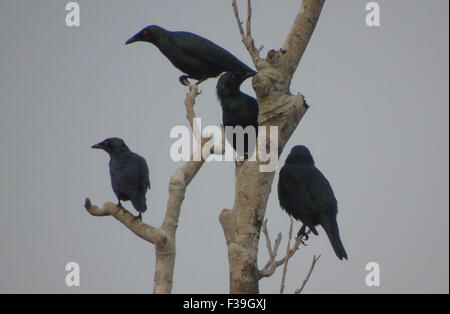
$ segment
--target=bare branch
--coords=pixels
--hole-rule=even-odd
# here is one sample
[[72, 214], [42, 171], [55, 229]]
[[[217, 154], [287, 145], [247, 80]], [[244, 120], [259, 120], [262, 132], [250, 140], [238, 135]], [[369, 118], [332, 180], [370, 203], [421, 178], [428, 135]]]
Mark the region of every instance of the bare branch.
[[[275, 271], [279, 266], [284, 265], [280, 289], [280, 294], [284, 294], [286, 275], [287, 275], [288, 263], [289, 261], [294, 255], [298, 250], [300, 245], [302, 243], [304, 236], [297, 237], [293, 248], [289, 247], [293, 236], [293, 220], [291, 217], [290, 223], [287, 248], [286, 250], [286, 254], [284, 258], [278, 261], [275, 260], [281, 240], [281, 232], [278, 236], [274, 248], [272, 248], [271, 243], [270, 237], [268, 233], [267, 224], [267, 220], [265, 220], [262, 226], [262, 231], [265, 236], [266, 241], [266, 245], [269, 253], [269, 260], [263, 269], [259, 271], [259, 279], [266, 277], [270, 277]], [[313, 261], [308, 274], [301, 287], [294, 292], [297, 294], [301, 293], [310, 278], [311, 275], [317, 262], [321, 258], [320, 254], [318, 257], [314, 256]], [[308, 234], [311, 232], [309, 230]]]
[[282, 50], [286, 52], [282, 66], [287, 73], [293, 75], [295, 72], [312, 35], [318, 21], [320, 14], [326, 0], [303, 0], [302, 4], [290, 32], [283, 45]]
[[[239, 30], [241, 34], [243, 41], [246, 36], [246, 35], [243, 28], [241, 19], [240, 18], [236, 0], [233, 0], [232, 5], [233, 9], [237, 22]], [[245, 42], [244, 43], [245, 45]]]
[[196, 115], [194, 110], [195, 100], [198, 95], [200, 95], [200, 92], [198, 90], [198, 86], [195, 84], [189, 86], [189, 93], [186, 94], [185, 103], [186, 113], [186, 117], [191, 127], [195, 140], [196, 138], [197, 143], [200, 143], [201, 139], [201, 131], [198, 126], [195, 120]]
[[134, 233], [141, 238], [149, 242], [154, 243], [162, 242], [164, 238], [159, 229], [153, 227], [144, 223], [137, 219], [128, 211], [114, 204], [109, 202], [104, 204], [103, 209], [91, 204], [90, 198], [87, 198], [85, 202], [85, 207], [90, 214], [94, 216], [112, 216], [119, 221]]
[[309, 280], [314, 269], [316, 264], [320, 258], [322, 256], [320, 255], [317, 257], [315, 256], [314, 255], [312, 264], [308, 273], [307, 276], [303, 282], [301, 287], [294, 292], [295, 294], [299, 294], [302, 293], [303, 290]]
[[259, 279], [261, 279], [265, 277], [269, 277], [273, 274], [276, 269], [275, 260], [278, 253], [278, 249], [282, 239], [282, 235], [280, 232], [278, 235], [273, 248], [272, 247], [270, 238], [267, 227], [267, 220], [265, 220], [263, 224], [262, 230], [266, 240], [266, 244], [269, 254], [269, 259], [263, 269], [259, 271]]
[[244, 44], [251, 56], [256, 68], [260, 68], [259, 67], [261, 61], [260, 54], [262, 47], [257, 50], [252, 35], [251, 25], [252, 19], [252, 9], [251, 0], [248, 0], [248, 7], [246, 27], [246, 33], [244, 30], [241, 19], [240, 20], [239, 12], [236, 0], [233, 0], [232, 3], [233, 10], [235, 15], [239, 30]]
[[252, 22], [251, 24], [252, 14], [252, 9], [251, 0], [248, 0], [248, 10], [246, 27], [247, 37], [248, 35], [251, 39], [252, 37], [252, 33], [251, 28]]
[[169, 187], [169, 199], [168, 199], [166, 215], [162, 225], [162, 229], [175, 233], [181, 209], [181, 205], [184, 200], [187, 187], [196, 175], [204, 163], [205, 160], [202, 157], [201, 161], [191, 161], [187, 162], [177, 170], [175, 174], [171, 177]]
[[[172, 289], [175, 260], [175, 245], [176, 233], [182, 204], [185, 197], [187, 187], [192, 181], [204, 163], [205, 160], [201, 154], [203, 146], [208, 140], [201, 137], [201, 131], [195, 121], [195, 112], [193, 108], [195, 104], [195, 100], [199, 93], [196, 85], [191, 85], [190, 90], [185, 99], [186, 112], [186, 116], [191, 126], [195, 138], [199, 144], [197, 150], [188, 162], [181, 166], [171, 178], [169, 185], [169, 195], [166, 213], [161, 229], [167, 240], [161, 245], [156, 247], [156, 261], [154, 285], [154, 293], [170, 293]], [[199, 162], [194, 157], [200, 153]]]
[[[274, 247], [272, 249], [270, 237], [268, 233], [267, 224], [267, 220], [265, 220], [262, 226], [262, 231], [265, 236], [266, 241], [266, 245], [269, 253], [269, 259], [263, 269], [259, 270], [259, 281], [263, 278], [272, 276], [276, 269], [282, 265], [285, 265], [288, 260], [293, 257], [298, 250], [300, 246], [303, 242], [304, 236], [296, 237], [294, 246], [290, 249], [290, 244], [292, 237], [292, 232], [293, 222], [291, 219], [290, 227], [288, 244], [285, 256], [279, 260], [276, 260], [280, 243], [281, 243], [282, 237], [281, 233], [278, 234]], [[307, 234], [311, 233], [309, 230]]]
[[266, 219], [263, 224], [262, 230], [264, 235], [265, 235], [267, 250], [268, 248], [269, 256], [272, 257], [273, 255], [273, 249], [272, 249], [270, 237], [268, 233], [267, 224], [267, 219]]
[[[193, 132], [194, 137], [197, 143], [201, 143], [201, 144], [191, 158], [191, 160], [199, 160], [201, 155], [203, 152], [203, 147], [208, 143], [215, 140], [212, 136], [202, 135], [201, 131], [195, 119], [196, 115], [194, 109], [195, 101], [196, 97], [200, 95], [202, 91], [198, 91], [198, 86], [195, 84], [189, 86], [189, 93], [186, 94], [185, 103], [186, 113], [186, 117], [190, 125]], [[222, 124], [222, 131], [221, 146], [212, 146], [208, 154], [224, 154], [225, 150], [225, 130]]]
[[[282, 294], [284, 293], [285, 281], [287, 272], [288, 264], [290, 258], [285, 258], [283, 270], [281, 283], [280, 290], [280, 294]], [[290, 245], [292, 237], [293, 225], [293, 219], [291, 216], [290, 221], [289, 235], [286, 253], [286, 257], [290, 255]]]

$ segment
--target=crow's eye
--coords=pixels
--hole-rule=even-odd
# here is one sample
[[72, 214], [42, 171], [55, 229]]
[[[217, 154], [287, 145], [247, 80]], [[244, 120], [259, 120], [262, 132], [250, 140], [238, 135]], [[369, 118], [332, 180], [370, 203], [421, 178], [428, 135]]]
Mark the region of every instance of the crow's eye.
[[236, 79], [236, 75], [233, 74], [231, 77], [234, 81]]
[[103, 145], [104, 143], [104, 146], [108, 146], [109, 145], [109, 141], [105, 140], [107, 141], [104, 141]]
[[146, 30], [143, 32], [144, 37], [145, 36], [147, 36], [149, 32]]

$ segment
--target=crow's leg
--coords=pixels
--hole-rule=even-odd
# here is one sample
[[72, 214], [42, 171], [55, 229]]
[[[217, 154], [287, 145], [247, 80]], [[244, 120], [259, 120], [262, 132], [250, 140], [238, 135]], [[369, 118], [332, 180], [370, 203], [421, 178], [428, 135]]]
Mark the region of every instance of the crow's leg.
[[118, 198], [118, 204], [117, 202], [116, 206], [122, 209], [126, 209], [122, 206], [121, 202], [120, 198], [119, 200]]
[[307, 225], [303, 224], [296, 237], [301, 239], [301, 244], [305, 245], [306, 247], [305, 241], [307, 241], [309, 240], [309, 236], [306, 231], [306, 226]]

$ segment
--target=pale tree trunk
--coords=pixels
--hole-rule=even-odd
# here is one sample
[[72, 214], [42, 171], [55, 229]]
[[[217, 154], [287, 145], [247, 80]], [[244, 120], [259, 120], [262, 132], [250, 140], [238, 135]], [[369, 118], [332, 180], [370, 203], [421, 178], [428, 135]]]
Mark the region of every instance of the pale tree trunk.
[[[233, 5], [245, 46], [251, 55], [258, 72], [253, 81], [253, 86], [256, 93], [260, 110], [259, 119], [259, 126], [277, 126], [279, 131], [278, 138], [278, 154], [281, 154], [285, 146], [307, 109], [307, 105], [302, 95], [293, 96], [290, 92], [290, 84], [315, 27], [325, 0], [304, 0], [289, 34], [282, 48], [277, 51], [271, 49], [266, 59], [261, 59], [259, 55], [260, 51], [256, 49], [251, 33], [251, 4], [249, 0], [246, 32], [242, 27], [235, 0], [233, 0]], [[235, 200], [233, 209], [224, 209], [219, 217], [225, 236], [228, 249], [228, 254], [230, 277], [230, 293], [259, 293], [260, 272], [257, 265], [258, 247], [262, 224], [264, 219], [268, 198], [270, 194], [275, 172], [260, 172], [261, 161], [247, 162], [235, 168]]]

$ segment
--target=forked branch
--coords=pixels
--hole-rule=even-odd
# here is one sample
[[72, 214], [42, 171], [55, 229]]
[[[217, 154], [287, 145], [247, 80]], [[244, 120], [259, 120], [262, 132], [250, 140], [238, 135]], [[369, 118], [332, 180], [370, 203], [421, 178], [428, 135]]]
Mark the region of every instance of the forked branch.
[[256, 67], [258, 68], [261, 61], [260, 54], [263, 48], [263, 45], [258, 49], [256, 48], [254, 40], [252, 34], [252, 9], [251, 0], [248, 0], [247, 11], [246, 31], [244, 31], [243, 24], [240, 18], [237, 4], [236, 0], [233, 0], [232, 3], [233, 10], [235, 15], [238, 26], [243, 42], [249, 53]]
[[276, 269], [281, 266], [287, 264], [290, 258], [292, 258], [299, 249], [300, 246], [303, 242], [304, 236], [300, 236], [295, 238], [295, 244], [291, 249], [290, 245], [292, 238], [293, 219], [291, 219], [289, 235], [288, 244], [285, 256], [277, 261], [276, 259], [278, 250], [282, 237], [281, 233], [278, 234], [275, 244], [272, 249], [270, 238], [267, 227], [267, 220], [265, 220], [262, 227], [262, 231], [264, 235], [266, 240], [266, 244], [269, 254], [269, 259], [263, 269], [259, 271], [259, 279], [272, 276]]
[[[259, 271], [259, 281], [263, 278], [272, 276], [277, 268], [283, 265], [283, 271], [280, 289], [280, 294], [284, 294], [286, 276], [288, 267], [288, 263], [291, 258], [295, 255], [306, 236], [304, 235], [298, 235], [295, 239], [295, 243], [292, 249], [290, 245], [293, 237], [293, 219], [291, 218], [288, 238], [288, 242], [285, 256], [279, 260], [276, 260], [280, 243], [281, 243], [282, 237], [281, 233], [278, 234], [277, 238], [273, 247], [272, 246], [269, 234], [267, 227], [267, 220], [265, 220], [262, 227], [262, 231], [265, 237], [267, 249], [269, 254], [269, 259], [263, 269]], [[297, 294], [301, 293], [309, 280], [318, 260], [320, 259], [320, 254], [318, 257], [314, 256], [313, 261], [307, 276], [303, 282], [301, 287], [294, 292]], [[309, 231], [307, 234], [311, 233]]]

